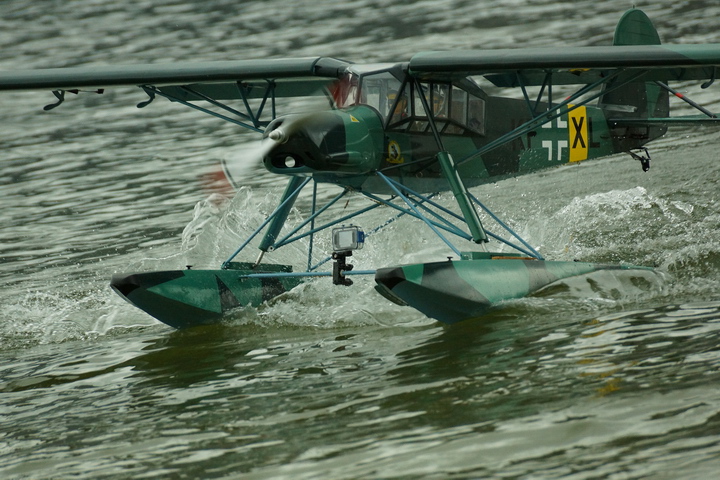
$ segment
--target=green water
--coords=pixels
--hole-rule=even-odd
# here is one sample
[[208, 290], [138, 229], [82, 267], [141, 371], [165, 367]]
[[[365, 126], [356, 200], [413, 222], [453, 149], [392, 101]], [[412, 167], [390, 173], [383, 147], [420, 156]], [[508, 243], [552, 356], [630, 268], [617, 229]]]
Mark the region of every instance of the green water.
[[717, 340], [720, 329], [720, 302], [710, 302], [625, 312], [580, 321], [567, 315], [560, 319], [534, 306], [510, 308], [486, 321], [446, 328], [433, 325], [397, 327], [353, 326], [330, 328], [225, 325], [171, 333], [161, 328], [139, 329], [99, 338], [38, 346], [4, 355], [3, 422], [14, 427], [2, 437], [2, 470], [5, 478], [145, 478], [156, 475], [171, 478], [489, 478], [543, 477], [602, 478], [618, 474], [627, 478], [710, 478], [718, 467], [720, 394], [715, 383], [720, 357]]
[[[237, 314], [222, 325], [175, 332], [124, 302], [107, 287], [116, 272], [219, 265], [272, 206], [284, 187], [256, 165], [247, 165], [247, 186], [234, 197], [207, 185], [221, 161], [243, 161], [256, 143], [231, 125], [159, 101], [139, 112], [134, 105], [146, 99], [140, 91], [123, 89], [74, 97], [48, 114], [40, 108], [55, 100], [49, 92], [0, 95], [2, 158], [0, 165], [0, 477], [11, 479], [100, 478], [417, 479], [514, 478], [637, 479], [713, 478], [720, 469], [720, 212], [718, 193], [720, 135], [711, 129], [673, 130], [652, 148], [653, 162], [649, 173], [625, 155], [482, 186], [472, 191], [548, 258], [653, 265], [657, 273], [599, 273], [557, 284], [535, 296], [505, 304], [483, 319], [444, 327], [412, 310], [393, 305], [374, 293], [371, 280], [359, 279], [352, 288], [336, 288], [321, 279], [304, 285], [263, 307]], [[371, 0], [354, 2], [134, 2], [131, 6], [109, 1], [34, 2], [17, 0], [4, 3], [0, 25], [0, 68], [243, 58], [320, 54], [360, 61], [404, 60], [419, 49], [608, 44], [626, 2], [408, 2], [387, 7]], [[400, 220], [353, 257], [357, 269], [445, 258], [447, 249], [420, 225]], [[713, 20], [720, 13], [712, 1], [647, 6], [665, 42], [720, 42]], [[686, 86], [684, 92], [718, 111], [717, 89]], [[281, 261], [297, 261], [296, 252], [277, 252]]]

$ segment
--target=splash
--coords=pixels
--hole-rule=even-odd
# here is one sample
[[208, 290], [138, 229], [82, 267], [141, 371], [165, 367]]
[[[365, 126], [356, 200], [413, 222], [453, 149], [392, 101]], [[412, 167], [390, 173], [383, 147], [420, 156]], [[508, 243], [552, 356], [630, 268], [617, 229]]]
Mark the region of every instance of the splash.
[[542, 244], [558, 250], [545, 251], [554, 258], [566, 260], [578, 260], [604, 262], [624, 262], [654, 266], [662, 264], [662, 254], [672, 249], [677, 249], [692, 239], [697, 228], [696, 210], [692, 203], [653, 196], [643, 186], [625, 190], [616, 190], [575, 198], [568, 204], [549, 216], [545, 223], [552, 226], [543, 230]]
[[434, 324], [433, 320], [426, 318], [413, 309], [397, 306], [380, 298], [373, 289], [374, 283], [371, 278], [355, 278], [352, 287], [333, 286], [329, 279], [320, 279], [308, 281], [255, 309], [244, 309], [226, 320], [231, 325], [253, 325], [267, 328], [278, 327], [308, 327], [324, 329], [377, 326], [386, 327], [413, 327]]
[[619, 298], [617, 305], [630, 305], [634, 300], [662, 304], [673, 299], [679, 302], [698, 297], [712, 300], [720, 287], [720, 245], [716, 233], [720, 227], [720, 215], [712, 211], [713, 207], [697, 201], [689, 201], [673, 192], [663, 195], [653, 195], [641, 186], [624, 190], [615, 190], [574, 198], [567, 204], [548, 216], [540, 240], [542, 244], [550, 246], [542, 252], [551, 259], [591, 261], [605, 263], [621, 263], [655, 267], [658, 276], [644, 292], [636, 292], [633, 285], [615, 286], [609, 278], [591, 285], [586, 281], [565, 286], [581, 299], [598, 298], [611, 304]]
[[96, 288], [73, 292], [52, 290], [48, 291], [29, 291], [12, 302], [4, 305], [4, 320], [0, 326], [0, 346], [6, 350], [73, 341], [85, 341], [130, 329], [156, 326], [156, 322], [140, 311], [125, 312], [125, 304], [118, 297], [112, 296], [106, 287], [103, 285]]

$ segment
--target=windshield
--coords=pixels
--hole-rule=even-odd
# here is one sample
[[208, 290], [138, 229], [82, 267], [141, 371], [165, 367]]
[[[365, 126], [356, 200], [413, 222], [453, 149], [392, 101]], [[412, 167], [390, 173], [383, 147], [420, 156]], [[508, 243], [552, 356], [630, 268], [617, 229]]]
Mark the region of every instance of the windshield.
[[357, 75], [353, 73], [349, 73], [335, 83], [331, 89], [332, 96], [337, 108], [345, 108], [357, 104], [357, 94], [359, 82], [359, 79]]
[[[385, 121], [395, 105], [402, 84], [398, 79], [386, 70], [378, 73], [371, 73], [360, 75], [354, 72], [348, 74], [335, 84], [332, 93], [337, 108], [345, 108], [360, 104], [372, 107], [379, 112], [381, 116]], [[404, 98], [404, 108], [407, 109], [407, 98]]]

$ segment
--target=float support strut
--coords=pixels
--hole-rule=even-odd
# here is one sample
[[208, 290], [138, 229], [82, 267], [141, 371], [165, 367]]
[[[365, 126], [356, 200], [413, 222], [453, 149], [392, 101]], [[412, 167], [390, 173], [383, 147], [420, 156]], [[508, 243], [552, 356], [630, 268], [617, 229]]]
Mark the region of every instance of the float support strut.
[[437, 158], [444, 175], [448, 182], [470, 231], [472, 238], [475, 243], [487, 243], [489, 241], [481, 222], [477, 211], [472, 202], [468, 191], [457, 170], [457, 166], [450, 155], [444, 147], [440, 134], [434, 120], [434, 114], [429, 105], [423, 89], [418, 80], [415, 80], [415, 89], [420, 99], [429, 120], [429, 124], [438, 148]]
[[449, 153], [445, 151], [439, 151], [437, 157], [440, 165], [463, 215], [475, 243], [487, 242], [489, 241], [477, 212], [472, 203], [468, 192], [458, 173], [455, 165]]
[[278, 237], [280, 232], [284, 225], [298, 195], [299, 195], [304, 179], [301, 177], [292, 176], [289, 181], [281, 199], [281, 206], [270, 223], [260, 243], [259, 248], [261, 251], [266, 252], [273, 246]]

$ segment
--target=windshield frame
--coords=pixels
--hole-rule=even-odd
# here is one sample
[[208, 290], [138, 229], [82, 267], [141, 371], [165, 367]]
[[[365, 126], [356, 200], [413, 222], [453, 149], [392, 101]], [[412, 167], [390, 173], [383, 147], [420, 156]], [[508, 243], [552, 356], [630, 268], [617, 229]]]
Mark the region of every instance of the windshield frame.
[[[417, 92], [416, 83], [406, 74], [407, 64], [367, 64], [350, 66], [333, 93], [337, 108], [349, 108], [360, 105], [372, 108], [381, 117], [385, 130], [404, 131], [411, 133], [426, 133], [430, 131], [430, 121], [434, 122], [442, 135], [485, 135], [485, 112], [488, 96], [474, 81], [464, 78], [456, 81], [427, 79], [418, 81], [424, 92]], [[424, 94], [434, 113], [426, 112], [419, 97]]]

